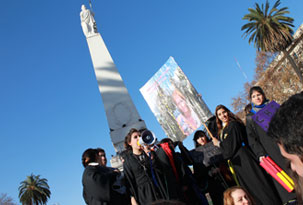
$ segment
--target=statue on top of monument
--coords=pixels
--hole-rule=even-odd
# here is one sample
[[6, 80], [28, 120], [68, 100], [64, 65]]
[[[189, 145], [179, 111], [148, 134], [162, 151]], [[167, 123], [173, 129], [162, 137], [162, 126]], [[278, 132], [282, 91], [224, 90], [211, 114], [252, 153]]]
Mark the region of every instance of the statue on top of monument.
[[85, 7], [85, 5], [82, 5], [81, 8], [80, 17], [81, 21], [81, 25], [85, 36], [88, 37], [89, 37], [98, 33], [97, 30], [96, 23], [94, 17], [94, 13], [90, 11], [90, 10]]

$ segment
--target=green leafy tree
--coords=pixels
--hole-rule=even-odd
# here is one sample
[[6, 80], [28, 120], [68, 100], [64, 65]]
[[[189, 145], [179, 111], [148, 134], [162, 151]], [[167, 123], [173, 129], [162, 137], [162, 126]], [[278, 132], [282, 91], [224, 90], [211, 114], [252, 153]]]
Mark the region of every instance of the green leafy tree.
[[43, 178], [40, 178], [40, 175], [35, 175], [31, 174], [30, 176], [27, 176], [26, 180], [25, 180], [20, 183], [19, 190], [19, 196], [20, 202], [24, 205], [33, 205], [46, 204], [47, 201], [51, 194], [49, 187], [47, 183], [47, 179]]
[[249, 22], [241, 27], [243, 28], [240, 29], [245, 31], [244, 36], [246, 37], [250, 35], [249, 40], [249, 44], [254, 41], [254, 46], [260, 51], [269, 52], [273, 53], [282, 51], [283, 53], [289, 61], [300, 80], [303, 85], [303, 78], [301, 72], [296, 63], [287, 50], [287, 47], [292, 43], [293, 39], [293, 31], [291, 27], [294, 27], [292, 23], [293, 23], [294, 19], [285, 15], [289, 13], [288, 8], [284, 7], [280, 9], [276, 8], [280, 5], [280, 0], [277, 0], [272, 8], [273, 9], [268, 10], [270, 6], [267, 0], [265, 6], [262, 3], [261, 7], [257, 2], [255, 5], [255, 9], [251, 8], [248, 9], [249, 13], [244, 16], [242, 20], [248, 20]]

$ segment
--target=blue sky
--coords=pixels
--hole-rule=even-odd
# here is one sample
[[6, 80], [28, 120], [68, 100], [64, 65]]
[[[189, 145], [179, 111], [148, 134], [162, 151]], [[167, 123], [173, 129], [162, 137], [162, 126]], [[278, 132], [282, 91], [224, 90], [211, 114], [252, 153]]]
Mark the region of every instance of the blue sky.
[[[2, 1], [2, 10], [0, 14], [1, 31], [0, 36], [0, 91], [1, 95], [0, 108], [1, 165], [0, 186], [0, 193], [6, 193], [19, 203], [18, 194], [19, 183], [32, 173], [48, 179], [52, 194], [48, 204], [73, 205], [83, 204], [81, 179], [83, 170], [81, 163], [81, 156], [84, 150], [90, 147], [103, 147], [106, 151], [109, 159], [114, 152], [109, 135], [109, 130], [101, 98], [94, 73], [87, 44], [80, 25], [79, 13], [82, 4], [88, 5], [88, 1], [81, 0], [49, 1], [29, 0], [25, 1]], [[261, 3], [266, 1], [237, 0], [233, 1], [171, 0], [92, 0], [97, 26], [142, 118], [160, 140], [166, 136], [150, 110], [139, 90], [172, 55], [212, 111], [219, 103], [230, 107], [231, 99], [241, 91], [246, 80], [236, 64], [235, 57], [247, 75], [248, 80], [252, 80], [255, 66], [255, 48], [242, 38], [241, 26], [245, 23], [242, 19], [249, 7], [253, 7], [255, 2]], [[289, 6], [290, 14], [294, 19], [295, 31], [303, 21], [303, 1], [295, 0], [282, 1], [282, 6]], [[188, 136], [184, 143], [189, 149], [193, 149], [192, 136]], [[270, 0], [271, 6], [275, 2]]]

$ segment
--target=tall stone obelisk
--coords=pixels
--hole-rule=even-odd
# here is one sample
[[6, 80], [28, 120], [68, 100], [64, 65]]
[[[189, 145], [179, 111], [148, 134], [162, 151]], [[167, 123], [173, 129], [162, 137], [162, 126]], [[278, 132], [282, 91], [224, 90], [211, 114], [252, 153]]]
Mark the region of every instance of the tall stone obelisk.
[[[87, 41], [96, 77], [103, 102], [109, 127], [111, 139], [116, 152], [119, 153], [124, 149], [123, 142], [124, 144], [124, 138], [130, 129], [133, 128], [140, 130], [146, 128], [145, 122], [141, 119], [133, 102], [116, 67], [106, 46], [100, 34], [97, 30], [93, 12], [88, 9], [83, 5], [82, 5], [80, 14], [81, 24], [83, 31]], [[113, 167], [119, 166], [118, 157], [111, 158], [111, 163]]]

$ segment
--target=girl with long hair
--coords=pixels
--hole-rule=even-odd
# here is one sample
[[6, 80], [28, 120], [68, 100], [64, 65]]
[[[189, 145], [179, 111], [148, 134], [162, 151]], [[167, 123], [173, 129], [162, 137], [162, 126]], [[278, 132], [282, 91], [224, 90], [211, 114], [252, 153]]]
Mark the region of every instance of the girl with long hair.
[[[280, 152], [279, 148], [276, 142], [267, 134], [265, 130], [255, 122], [252, 118], [255, 114], [266, 106], [270, 102], [266, 97], [264, 92], [261, 87], [255, 86], [250, 89], [249, 95], [251, 102], [252, 108], [246, 116], [246, 128], [248, 140], [249, 145], [255, 155], [255, 159], [259, 162], [261, 162], [265, 156], [270, 156], [275, 163], [279, 166], [285, 171], [287, 171], [286, 161], [282, 156]], [[275, 179], [270, 179], [274, 182], [274, 187], [278, 192], [282, 202], [286, 203], [293, 200], [296, 197], [294, 193], [290, 193], [285, 190]]]
[[272, 188], [273, 186], [267, 178], [266, 174], [258, 164], [258, 163], [255, 159], [253, 154], [247, 146], [247, 138], [244, 123], [235, 115], [227, 108], [223, 105], [218, 105], [215, 111], [219, 140], [215, 138], [213, 140], [213, 144], [221, 148], [224, 159], [229, 160], [229, 166], [233, 169], [235, 173], [234, 177], [238, 184], [238, 185], [242, 186], [253, 196], [255, 200], [257, 205], [266, 204], [264, 205], [273, 204], [281, 204], [279, 198], [275, 192]]
[[184, 95], [176, 88], [173, 92], [172, 95], [172, 100], [176, 106], [177, 109], [174, 114], [177, 122], [180, 127], [182, 131], [186, 136], [190, 134], [195, 130], [196, 130], [201, 123], [199, 118], [193, 110], [187, 101]]

